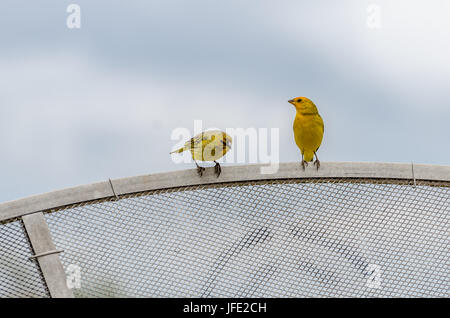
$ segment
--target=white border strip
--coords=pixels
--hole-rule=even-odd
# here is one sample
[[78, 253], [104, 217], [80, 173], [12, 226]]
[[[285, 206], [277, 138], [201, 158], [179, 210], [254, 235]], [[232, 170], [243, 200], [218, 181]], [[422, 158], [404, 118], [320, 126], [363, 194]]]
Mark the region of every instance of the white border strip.
[[234, 166], [224, 166], [218, 179], [214, 174], [214, 169], [207, 169], [200, 179], [195, 169], [124, 178], [113, 180], [115, 192], [111, 187], [110, 180], [51, 192], [0, 204], [0, 221], [6, 220], [41, 211], [78, 203], [139, 192], [196, 185], [204, 185], [231, 182], [286, 179], [317, 178], [342, 178], [407, 179], [426, 180], [450, 182], [450, 166], [414, 164], [414, 177], [412, 173], [411, 163], [383, 163], [323, 162], [318, 172], [312, 164], [304, 172], [301, 168], [300, 163], [282, 163], [275, 174], [261, 174], [260, 168], [266, 166], [261, 164]]

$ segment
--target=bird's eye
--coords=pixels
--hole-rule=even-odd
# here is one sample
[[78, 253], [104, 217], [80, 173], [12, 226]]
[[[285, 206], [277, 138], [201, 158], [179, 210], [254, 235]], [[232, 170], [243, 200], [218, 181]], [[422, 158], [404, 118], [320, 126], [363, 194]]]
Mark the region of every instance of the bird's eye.
[[297, 102], [301, 102], [302, 100], [303, 99], [298, 99]]

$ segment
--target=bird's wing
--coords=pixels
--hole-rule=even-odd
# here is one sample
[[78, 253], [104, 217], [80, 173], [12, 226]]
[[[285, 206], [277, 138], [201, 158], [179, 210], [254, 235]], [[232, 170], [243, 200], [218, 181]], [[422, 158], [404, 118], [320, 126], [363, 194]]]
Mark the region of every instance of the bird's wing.
[[189, 149], [203, 148], [207, 145], [214, 141], [216, 138], [217, 133], [205, 132], [204, 132], [197, 135], [192, 138], [187, 142], [186, 141], [185, 147]]
[[322, 134], [324, 131], [324, 123], [322, 118], [319, 114], [321, 128], [322, 130]]
[[189, 149], [193, 149], [198, 147], [201, 146], [202, 142], [202, 138], [201, 134], [195, 136], [185, 143], [185, 148]]
[[[318, 116], [319, 120], [319, 124], [321, 128], [322, 132], [322, 136], [323, 136], [324, 130], [324, 123], [322, 118], [319, 114]], [[320, 144], [315, 151], [317, 152], [320, 146]]]

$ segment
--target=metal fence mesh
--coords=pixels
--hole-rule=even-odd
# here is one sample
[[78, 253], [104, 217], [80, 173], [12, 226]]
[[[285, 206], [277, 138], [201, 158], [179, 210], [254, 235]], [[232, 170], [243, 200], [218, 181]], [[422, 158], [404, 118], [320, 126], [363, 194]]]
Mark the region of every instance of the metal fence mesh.
[[29, 243], [21, 221], [19, 220], [13, 220], [9, 222], [0, 223], [0, 298], [19, 298], [42, 297], [50, 297], [38, 265], [34, 261], [30, 261], [29, 257], [33, 255], [31, 247]]
[[311, 179], [240, 183], [209, 186], [196, 186], [128, 195], [116, 201], [111, 200], [75, 205], [45, 214], [57, 247], [66, 250], [61, 255], [65, 268], [72, 264], [79, 267], [81, 274], [81, 288], [73, 290], [76, 297], [354, 297], [448, 297], [450, 289], [449, 252], [449, 183], [418, 182], [416, 188], [406, 181], [357, 179]]

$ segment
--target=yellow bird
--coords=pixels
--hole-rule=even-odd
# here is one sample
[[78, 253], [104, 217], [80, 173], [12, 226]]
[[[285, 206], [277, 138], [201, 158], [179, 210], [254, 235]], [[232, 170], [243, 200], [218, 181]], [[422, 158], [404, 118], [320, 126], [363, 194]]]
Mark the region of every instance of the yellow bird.
[[313, 161], [313, 156], [317, 157], [313, 164], [317, 166], [317, 171], [321, 165], [316, 153], [320, 146], [322, 141], [324, 130], [324, 124], [322, 119], [318, 112], [318, 110], [314, 103], [309, 99], [305, 97], [298, 97], [287, 101], [296, 107], [296, 115], [293, 126], [295, 141], [302, 154], [302, 167], [305, 171], [305, 164], [308, 165], [308, 162]]
[[201, 177], [205, 168], [198, 165], [197, 161], [213, 161], [216, 165], [214, 166], [217, 177], [219, 177], [221, 170], [220, 164], [215, 160], [217, 160], [224, 156], [231, 147], [232, 138], [224, 132], [217, 130], [212, 130], [203, 132], [195, 136], [185, 143], [183, 147], [171, 152], [171, 153], [181, 153], [187, 150], [191, 150], [192, 157], [197, 167], [197, 172]]

